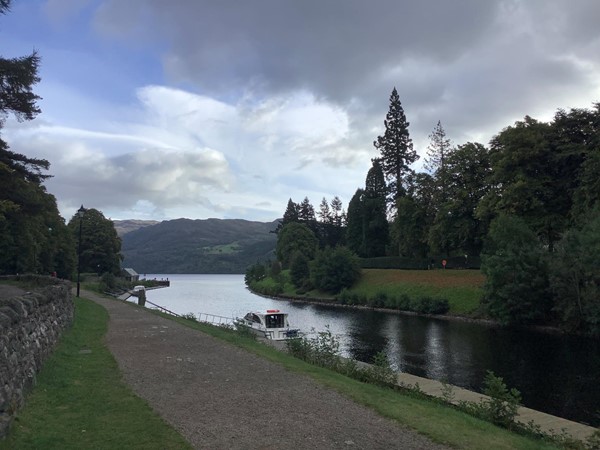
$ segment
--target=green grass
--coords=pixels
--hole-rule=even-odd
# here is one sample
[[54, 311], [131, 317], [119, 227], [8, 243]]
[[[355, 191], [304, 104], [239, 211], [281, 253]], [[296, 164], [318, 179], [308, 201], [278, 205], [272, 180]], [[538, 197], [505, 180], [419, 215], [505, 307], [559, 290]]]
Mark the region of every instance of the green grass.
[[318, 382], [328, 386], [362, 404], [389, 418], [416, 430], [437, 442], [463, 449], [520, 449], [533, 450], [556, 449], [557, 447], [541, 440], [516, 434], [437, 402], [408, 395], [402, 392], [363, 383], [329, 370], [314, 366], [233, 331], [200, 323], [161, 314], [173, 320], [245, 349], [280, 365], [291, 371], [310, 376]]
[[72, 328], [66, 332], [57, 348], [38, 375], [37, 385], [27, 399], [25, 408], [20, 411], [7, 439], [0, 442], [0, 449], [184, 449], [191, 448], [188, 443], [125, 385], [115, 360], [102, 341], [107, 329], [108, 315], [105, 309], [89, 300], [75, 299], [75, 319]]
[[[379, 293], [384, 293], [389, 297], [398, 297], [403, 294], [413, 298], [421, 298], [425, 296], [444, 299], [448, 300], [450, 308], [448, 314], [462, 316], [475, 316], [480, 315], [480, 300], [483, 294], [482, 287], [485, 279], [480, 272], [475, 270], [407, 270], [385, 269], [363, 269], [361, 279], [348, 291], [370, 299]], [[300, 295], [296, 294], [297, 289], [291, 283], [288, 270], [283, 270], [279, 276], [279, 282], [270, 277], [266, 278], [255, 284], [257, 292], [262, 292], [272, 296], [276, 291], [277, 286], [283, 286], [283, 291], [277, 295], [293, 298], [311, 298], [334, 301], [335, 296], [318, 291], [310, 291]]]
[[411, 297], [428, 296], [435, 298], [446, 298], [450, 305], [449, 314], [462, 315], [472, 315], [478, 310], [482, 294], [483, 276], [479, 271], [469, 270], [432, 270], [428, 271], [368, 269], [364, 270], [361, 278], [351, 291], [367, 296], [372, 296], [379, 292], [383, 292], [391, 296], [398, 296], [405, 293]]

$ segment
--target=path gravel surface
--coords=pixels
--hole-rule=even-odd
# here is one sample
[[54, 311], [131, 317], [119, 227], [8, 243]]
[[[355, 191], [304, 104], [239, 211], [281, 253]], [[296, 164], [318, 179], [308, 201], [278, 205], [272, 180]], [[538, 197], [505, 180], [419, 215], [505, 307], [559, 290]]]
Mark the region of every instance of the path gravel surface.
[[123, 302], [102, 297], [86, 291], [85, 296], [105, 307], [109, 311], [110, 319], [106, 342], [117, 361], [127, 384], [195, 447], [199, 449], [441, 449], [446, 448], [366, 408], [302, 375], [290, 372], [282, 367], [236, 347]]

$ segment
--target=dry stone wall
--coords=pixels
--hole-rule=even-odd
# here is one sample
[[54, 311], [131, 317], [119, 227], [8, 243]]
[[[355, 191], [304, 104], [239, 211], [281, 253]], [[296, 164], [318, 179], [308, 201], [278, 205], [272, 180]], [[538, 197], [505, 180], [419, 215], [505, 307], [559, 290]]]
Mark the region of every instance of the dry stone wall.
[[8, 429], [18, 409], [23, 406], [26, 394], [34, 386], [37, 373], [46, 359], [50, 355], [65, 329], [72, 324], [74, 309], [70, 282], [47, 277], [27, 276], [15, 277], [0, 277], [5, 280], [8, 278], [27, 282], [28, 286], [35, 286], [31, 291], [20, 296], [5, 298], [0, 297], [0, 439], [8, 433]]

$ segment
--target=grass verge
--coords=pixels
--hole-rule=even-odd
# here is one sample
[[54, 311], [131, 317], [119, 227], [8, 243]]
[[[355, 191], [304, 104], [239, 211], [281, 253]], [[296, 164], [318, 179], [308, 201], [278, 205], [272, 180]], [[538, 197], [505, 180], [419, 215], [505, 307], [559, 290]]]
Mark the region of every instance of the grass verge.
[[318, 382], [326, 385], [385, 416], [409, 427], [429, 437], [434, 441], [463, 449], [480, 449], [484, 448], [505, 449], [557, 449], [553, 444], [540, 440], [516, 434], [452, 408], [426, 399], [418, 398], [395, 390], [362, 383], [332, 371], [312, 365], [230, 330], [161, 314], [168, 318], [245, 349], [280, 365], [291, 371], [310, 376]]
[[102, 340], [107, 330], [108, 314], [104, 308], [88, 300], [75, 298], [75, 318], [72, 328], [65, 333], [53, 355], [47, 360], [38, 376], [36, 387], [28, 397], [26, 405], [19, 413], [7, 439], [0, 442], [0, 449], [114, 449], [118, 448], [139, 449], [191, 449], [187, 442], [124, 384], [116, 362]]
[[372, 297], [381, 292], [387, 294], [388, 297], [398, 297], [402, 295], [406, 295], [411, 298], [423, 296], [447, 299], [450, 307], [449, 314], [462, 315], [473, 315], [479, 307], [482, 294], [483, 277], [479, 271], [440, 270], [426, 271], [398, 270], [365, 269], [359, 282], [349, 291], [367, 297]]

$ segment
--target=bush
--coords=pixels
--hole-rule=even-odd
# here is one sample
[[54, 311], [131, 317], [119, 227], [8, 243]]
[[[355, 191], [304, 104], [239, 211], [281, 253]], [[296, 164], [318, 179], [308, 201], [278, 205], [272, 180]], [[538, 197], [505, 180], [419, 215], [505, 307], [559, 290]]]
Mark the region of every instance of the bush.
[[344, 247], [336, 247], [335, 249], [327, 248], [318, 252], [314, 260], [311, 264], [311, 280], [315, 287], [324, 291], [336, 294], [344, 288], [350, 287], [357, 281], [360, 276], [360, 269], [357, 257], [351, 251]]
[[382, 308], [386, 305], [388, 301], [388, 297], [386, 293], [384, 292], [377, 292], [374, 296], [369, 298], [368, 302], [369, 306], [376, 308]]
[[483, 393], [490, 398], [480, 402], [479, 407], [484, 416], [492, 422], [509, 428], [514, 422], [521, 399], [520, 392], [514, 388], [509, 390], [501, 377], [497, 377], [492, 371], [488, 371], [484, 381], [484, 386]]

